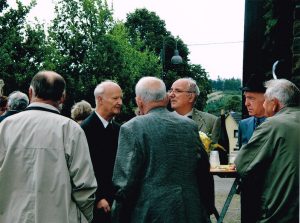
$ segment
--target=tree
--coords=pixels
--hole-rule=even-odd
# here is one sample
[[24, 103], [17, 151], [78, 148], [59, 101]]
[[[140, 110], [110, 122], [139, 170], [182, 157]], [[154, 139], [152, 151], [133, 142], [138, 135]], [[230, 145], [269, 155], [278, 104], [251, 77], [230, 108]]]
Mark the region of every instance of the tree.
[[121, 121], [128, 120], [133, 114], [134, 100], [134, 85], [139, 77], [150, 74], [157, 73], [159, 68], [155, 55], [147, 50], [140, 52], [129, 43], [129, 36], [123, 24], [114, 22], [112, 18], [112, 12], [108, 7], [106, 1], [92, 0], [59, 0], [55, 8], [55, 12], [56, 16], [53, 21], [53, 25], [49, 28], [49, 43], [53, 48], [44, 67], [52, 66], [62, 74], [66, 79], [68, 83], [69, 101], [69, 106], [65, 108], [67, 112], [75, 101], [85, 99], [94, 105], [93, 90], [97, 84], [106, 79], [114, 80], [119, 83], [124, 92], [124, 103]]
[[[142, 9], [137, 9], [132, 13], [128, 13], [125, 25], [129, 32], [131, 43], [137, 45], [141, 51], [145, 50], [147, 49], [156, 53], [157, 57], [162, 57], [162, 52], [163, 46], [165, 51], [164, 59], [160, 74], [166, 84], [168, 89], [176, 79], [183, 77], [190, 77], [195, 79], [201, 90], [200, 99], [196, 105], [199, 109], [203, 108], [207, 97], [207, 93], [211, 91], [211, 88], [208, 81], [208, 75], [204, 69], [199, 65], [189, 64], [188, 56], [189, 52], [186, 44], [179, 38], [175, 38], [165, 27], [165, 22], [159, 18], [160, 17], [144, 8]], [[183, 58], [183, 64], [175, 65], [171, 63], [171, 59], [174, 54], [174, 50], [176, 46], [177, 41], [177, 47], [181, 57]]]
[[30, 25], [26, 24], [26, 17], [32, 7], [34, 6], [35, 2], [31, 2], [28, 6], [23, 6], [21, 2], [17, 1], [17, 9], [10, 8], [6, 1], [1, 1], [0, 6], [0, 64], [1, 68], [0, 75], [5, 83], [5, 94], [7, 94], [14, 90], [20, 90], [27, 93], [30, 79], [38, 70], [44, 54], [44, 48], [43, 48], [45, 37], [41, 26], [37, 26], [33, 29]]

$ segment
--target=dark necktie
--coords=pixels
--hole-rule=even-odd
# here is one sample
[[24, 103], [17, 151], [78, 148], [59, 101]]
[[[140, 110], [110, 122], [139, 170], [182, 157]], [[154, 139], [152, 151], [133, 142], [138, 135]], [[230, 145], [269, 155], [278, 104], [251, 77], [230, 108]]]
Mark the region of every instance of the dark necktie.
[[255, 125], [254, 129], [255, 129], [259, 126], [261, 122], [259, 118], [255, 118]]

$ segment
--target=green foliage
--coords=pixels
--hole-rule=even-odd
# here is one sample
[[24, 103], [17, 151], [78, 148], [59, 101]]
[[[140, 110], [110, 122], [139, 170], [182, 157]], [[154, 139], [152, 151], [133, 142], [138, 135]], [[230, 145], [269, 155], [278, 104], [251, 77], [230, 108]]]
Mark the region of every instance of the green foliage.
[[226, 91], [236, 91], [240, 89], [241, 85], [241, 79], [235, 78], [226, 79], [222, 79], [218, 76], [217, 80], [210, 80], [211, 85], [214, 90], [219, 91], [217, 90]]
[[33, 74], [38, 70], [38, 66], [43, 53], [43, 42], [44, 37], [39, 26], [34, 29], [25, 23], [26, 16], [34, 5], [34, 1], [28, 6], [24, 6], [21, 2], [17, 2], [17, 8], [15, 9], [9, 8], [7, 1], [1, 1], [0, 8], [0, 64], [1, 68], [0, 72], [0, 76], [5, 82], [4, 94], [8, 94], [14, 90], [20, 90], [24, 92], [28, 91], [29, 82]]
[[[43, 25], [37, 21], [34, 25], [27, 24], [25, 19], [28, 13], [35, 4], [34, 0], [29, 6], [25, 6], [19, 1], [17, 9], [9, 8], [6, 1], [1, 1], [0, 6], [0, 63], [1, 67], [0, 76], [5, 82], [5, 94], [17, 89], [26, 92], [32, 76], [41, 70], [53, 70], [61, 74], [67, 80], [67, 100], [63, 115], [70, 115], [70, 107], [77, 101], [84, 99], [94, 105], [93, 91], [97, 84], [106, 79], [114, 80], [119, 83], [124, 92], [123, 109], [122, 114], [119, 118], [120, 121], [125, 121], [131, 118], [134, 114], [133, 110], [135, 106], [134, 97], [134, 88], [137, 81], [143, 76], [152, 76], [163, 77], [168, 88], [177, 79], [181, 77], [193, 77], [199, 85], [201, 93], [197, 106], [199, 110], [203, 108], [208, 94], [211, 90], [206, 72], [201, 66], [188, 63], [188, 49], [181, 39], [173, 37], [170, 32], [166, 30], [164, 21], [159, 18], [155, 13], [149, 12], [145, 9], [139, 10], [129, 15], [125, 24], [121, 22], [115, 22], [112, 17], [112, 10], [108, 8], [106, 0], [57, 0], [55, 7], [55, 17], [47, 31]], [[184, 63], [180, 65], [173, 65], [170, 61], [173, 55], [176, 44]], [[160, 52], [164, 48], [164, 66], [162, 69]]]

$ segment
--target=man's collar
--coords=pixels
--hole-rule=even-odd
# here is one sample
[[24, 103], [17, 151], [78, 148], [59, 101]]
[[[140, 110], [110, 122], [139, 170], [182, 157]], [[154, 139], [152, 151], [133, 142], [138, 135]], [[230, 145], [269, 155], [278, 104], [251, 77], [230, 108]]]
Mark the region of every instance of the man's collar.
[[104, 127], [105, 129], [111, 121], [110, 122], [104, 119], [101, 115], [96, 112], [98, 111], [95, 111], [95, 114], [98, 116]]

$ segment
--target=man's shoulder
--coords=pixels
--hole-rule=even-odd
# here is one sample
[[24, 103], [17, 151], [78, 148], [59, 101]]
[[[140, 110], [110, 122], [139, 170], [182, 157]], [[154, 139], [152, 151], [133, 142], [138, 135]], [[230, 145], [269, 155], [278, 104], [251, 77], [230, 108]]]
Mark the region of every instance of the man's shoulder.
[[245, 119], [240, 120], [239, 125], [245, 125], [249, 123], [252, 123], [254, 119], [254, 117], [252, 116], [250, 117], [249, 117]]
[[97, 118], [99, 119], [95, 113], [95, 111], [93, 111], [85, 120], [84, 119], [80, 125], [82, 128], [85, 128], [91, 125], [94, 125], [95, 123], [96, 118]]
[[198, 110], [195, 108], [193, 108], [193, 116], [198, 116], [206, 118], [214, 119], [214, 120], [218, 119], [218, 117], [214, 115], [207, 112], [205, 112]]

